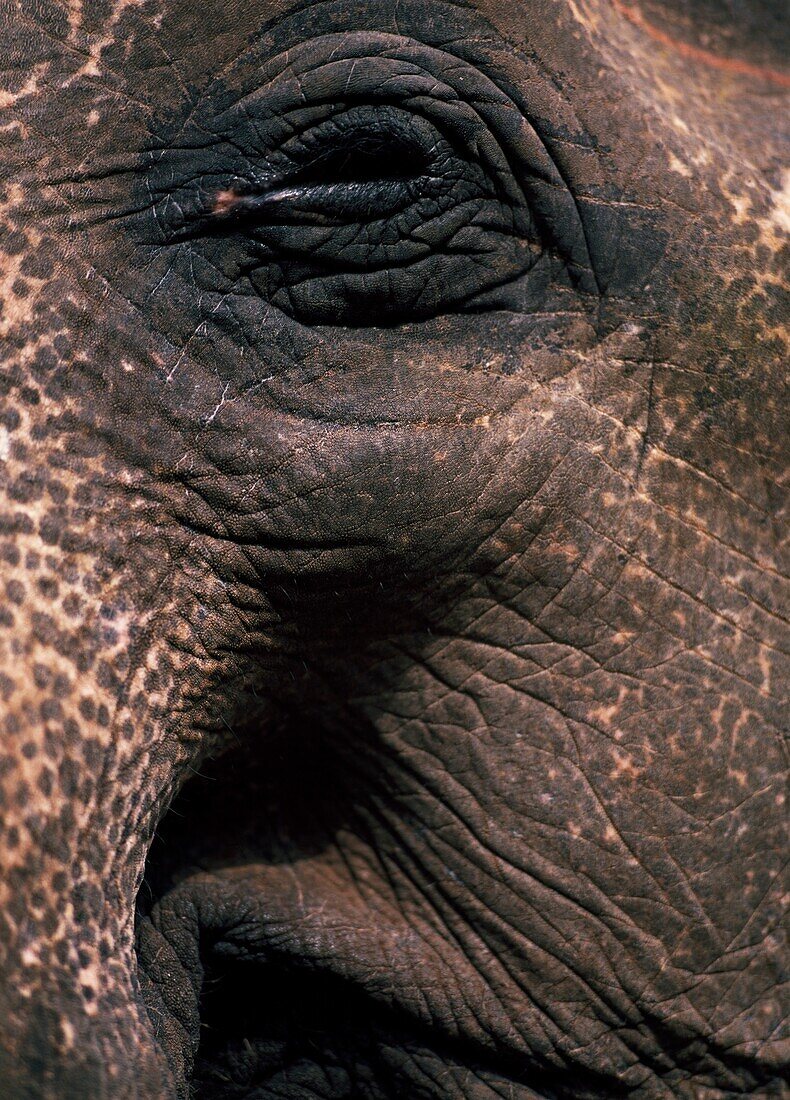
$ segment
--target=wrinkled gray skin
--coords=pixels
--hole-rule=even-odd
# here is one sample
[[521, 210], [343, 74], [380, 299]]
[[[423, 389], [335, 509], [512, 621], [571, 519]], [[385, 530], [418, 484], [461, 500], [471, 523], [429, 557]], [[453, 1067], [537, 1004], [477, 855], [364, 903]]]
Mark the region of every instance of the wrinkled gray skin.
[[[787, 848], [781, 734], [787, 651], [783, 500], [786, 447], [782, 286], [789, 190], [781, 142], [787, 95], [778, 3], [702, 4], [552, 0], [531, 3], [347, 0], [294, 5], [276, 0], [23, 0], [3, 4], [0, 44], [0, 337], [0, 708], [1, 734], [0, 1081], [7, 1100], [188, 1097], [780, 1097], [787, 1060], [780, 902]], [[319, 160], [296, 176], [288, 139], [313, 126], [316, 110], [351, 111], [351, 169]], [[423, 172], [414, 199], [379, 238], [371, 199]], [[387, 117], [377, 170], [360, 169], [358, 143]]]

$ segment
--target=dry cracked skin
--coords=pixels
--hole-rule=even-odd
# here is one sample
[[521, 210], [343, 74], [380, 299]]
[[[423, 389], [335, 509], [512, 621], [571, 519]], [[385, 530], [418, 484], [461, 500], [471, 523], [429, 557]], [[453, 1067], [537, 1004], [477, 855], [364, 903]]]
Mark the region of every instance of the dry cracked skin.
[[788, 1097], [787, 946], [781, 931], [788, 838], [782, 729], [787, 717], [787, 245], [790, 226], [785, 5], [771, 0], [312, 0], [1, 0], [0, 58], [0, 1090], [7, 1100], [596, 1099]]

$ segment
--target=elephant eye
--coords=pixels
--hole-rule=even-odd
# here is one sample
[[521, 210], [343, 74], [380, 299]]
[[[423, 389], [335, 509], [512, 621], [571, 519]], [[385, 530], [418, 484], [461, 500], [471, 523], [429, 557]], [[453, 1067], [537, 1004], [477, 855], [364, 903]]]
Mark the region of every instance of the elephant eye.
[[[408, 62], [393, 47], [393, 36], [383, 37], [378, 55], [370, 37], [343, 39], [361, 55], [337, 59], [337, 38], [305, 47], [311, 66], [294, 77], [299, 57], [247, 96], [233, 100], [208, 118], [194, 109], [172, 145], [165, 143], [153, 153], [146, 183], [153, 243], [180, 250], [170, 265], [181, 262], [201, 291], [210, 290], [234, 301], [239, 295], [262, 299], [307, 324], [379, 326], [423, 319], [447, 312], [487, 308], [498, 291], [515, 283], [546, 255], [553, 227], [576, 213], [563, 180], [520, 109], [488, 78], [456, 57], [408, 44]], [[556, 218], [556, 207], [568, 198], [564, 215]]]
[[333, 119], [286, 144], [271, 161], [275, 169], [271, 177], [256, 184], [240, 181], [216, 193], [208, 215], [228, 227], [258, 231], [284, 224], [298, 226], [366, 224], [393, 216], [423, 195], [436, 192], [442, 167], [438, 153], [438, 134], [433, 141], [414, 121], [393, 117], [394, 111], [383, 118], [370, 118], [371, 112], [355, 111]]
[[242, 164], [235, 148], [227, 160], [237, 171], [223, 172], [223, 158], [213, 153], [211, 171], [201, 175], [196, 189], [190, 167], [184, 187], [169, 192], [164, 223], [170, 244], [191, 242], [198, 255], [238, 293], [257, 294], [305, 322], [331, 324], [386, 324], [425, 317], [470, 303], [484, 290], [528, 269], [542, 250], [528, 204], [499, 180], [453, 134], [412, 112], [391, 106], [373, 105], [330, 110], [262, 154], [252, 152]]

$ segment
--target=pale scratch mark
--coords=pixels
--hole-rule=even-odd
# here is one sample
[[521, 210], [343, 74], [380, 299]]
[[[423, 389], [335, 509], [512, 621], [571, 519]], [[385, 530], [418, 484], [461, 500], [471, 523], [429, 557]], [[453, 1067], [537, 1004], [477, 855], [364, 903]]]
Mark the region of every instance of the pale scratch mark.
[[219, 402], [213, 411], [204, 422], [204, 427], [213, 422], [218, 413], [226, 403], [226, 397], [230, 386], [230, 382], [227, 382], [224, 388]]
[[349, 91], [354, 74], [357, 63], [356, 58], [352, 63], [348, 76], [346, 80], [344, 91], [344, 96], [347, 96]]
[[166, 377], [165, 382], [170, 383], [178, 368], [188, 354], [189, 347], [196, 338], [205, 334], [207, 330], [207, 325], [205, 321], [201, 321], [192, 334], [183, 346], [180, 351], [175, 362]]

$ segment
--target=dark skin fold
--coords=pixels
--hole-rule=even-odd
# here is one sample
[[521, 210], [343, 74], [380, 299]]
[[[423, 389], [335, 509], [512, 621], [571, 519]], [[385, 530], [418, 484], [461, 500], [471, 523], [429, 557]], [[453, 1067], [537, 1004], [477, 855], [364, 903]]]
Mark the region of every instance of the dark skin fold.
[[778, 4], [573, 3], [323, 2], [6, 4], [0, 53], [0, 341], [0, 1076], [10, 1100], [33, 1098], [705, 1098], [786, 1095], [787, 1043], [782, 893], [788, 841], [781, 731], [786, 718], [786, 279], [788, 188]]

